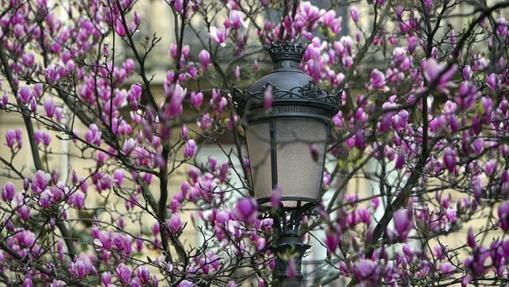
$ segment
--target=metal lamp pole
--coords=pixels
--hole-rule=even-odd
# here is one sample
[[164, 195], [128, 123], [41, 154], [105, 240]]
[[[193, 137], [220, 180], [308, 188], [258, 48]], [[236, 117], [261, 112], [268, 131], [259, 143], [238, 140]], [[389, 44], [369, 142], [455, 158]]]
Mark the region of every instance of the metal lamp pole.
[[[274, 65], [273, 71], [259, 79], [246, 90], [232, 89], [233, 100], [238, 114], [242, 117], [242, 122], [246, 135], [247, 148], [250, 160], [252, 191], [259, 204], [274, 221], [275, 239], [273, 248], [276, 264], [273, 274], [273, 286], [303, 286], [303, 278], [301, 269], [303, 254], [311, 246], [304, 244], [299, 235], [299, 225], [303, 216], [310, 213], [319, 201], [324, 167], [327, 140], [331, 125], [331, 117], [339, 111], [339, 97], [335, 94], [330, 94], [316, 85], [311, 77], [302, 71], [299, 66], [305, 51], [305, 46], [294, 43], [275, 43], [266, 47]], [[280, 207], [272, 208], [272, 193], [275, 188], [280, 188]], [[272, 103], [269, 108], [265, 104], [267, 92], [272, 96]], [[309, 150], [312, 145], [316, 154], [313, 156]], [[289, 264], [294, 264], [291, 269], [293, 274], [289, 274]]]

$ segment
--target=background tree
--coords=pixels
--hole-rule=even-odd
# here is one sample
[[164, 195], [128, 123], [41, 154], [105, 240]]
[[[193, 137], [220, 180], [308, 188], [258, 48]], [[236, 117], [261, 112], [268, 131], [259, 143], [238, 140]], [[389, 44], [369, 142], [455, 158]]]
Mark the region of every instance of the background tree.
[[[504, 238], [509, 228], [509, 154], [508, 49], [508, 23], [503, 16], [508, 0], [494, 3], [454, 0], [330, 2], [325, 10], [304, 1], [234, 0], [227, 1], [167, 0], [168, 16], [174, 18], [175, 42], [170, 45], [168, 58], [156, 59], [169, 67], [160, 93], [147, 63], [162, 38], [145, 29], [135, 0], [0, 1], [0, 67], [2, 72], [0, 113], [15, 114], [23, 119], [23, 126], [1, 135], [6, 152], [1, 153], [0, 281], [5, 285], [166, 286], [269, 284], [274, 263], [271, 252], [271, 219], [259, 216], [256, 202], [249, 197], [249, 166], [239, 117], [233, 111], [229, 90], [267, 72], [267, 58], [261, 46], [282, 40], [309, 43], [301, 66], [317, 83], [341, 96], [341, 110], [334, 118], [334, 135], [324, 179], [324, 199], [316, 216], [304, 218], [301, 233], [311, 239], [317, 230], [325, 230], [325, 236], [317, 238], [329, 251], [321, 268], [329, 267], [319, 283], [326, 284], [340, 277], [355, 285], [442, 285], [455, 283], [485, 285], [508, 284], [509, 241]], [[211, 157], [205, 165], [195, 158], [197, 151], [206, 144], [216, 144], [229, 160], [221, 163]], [[377, 186], [377, 192], [344, 193], [348, 183], [361, 177]], [[183, 229], [193, 229], [200, 235], [201, 245], [184, 240]], [[30, 163], [16, 161], [22, 152], [30, 152]], [[342, 34], [346, 22], [352, 24], [352, 35]], [[442, 242], [452, 239], [460, 243], [451, 248]], [[223, 147], [225, 137], [234, 143], [234, 148]], [[183, 219], [186, 213], [192, 213], [190, 222]], [[57, 142], [68, 148], [60, 152]], [[70, 163], [81, 158], [80, 166]], [[464, 26], [458, 18], [469, 19]]]

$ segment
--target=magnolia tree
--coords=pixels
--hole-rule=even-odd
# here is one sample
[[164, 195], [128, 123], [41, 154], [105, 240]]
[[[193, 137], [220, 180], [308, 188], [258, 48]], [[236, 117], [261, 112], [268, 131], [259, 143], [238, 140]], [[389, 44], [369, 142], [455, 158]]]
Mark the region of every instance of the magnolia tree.
[[[244, 150], [244, 135], [229, 92], [235, 86], [244, 86], [269, 70], [262, 46], [275, 42], [296, 42], [308, 44], [301, 66], [319, 85], [340, 97], [340, 111], [333, 119], [333, 130], [322, 194], [328, 199], [317, 206], [315, 215], [302, 218], [301, 233], [307, 241], [318, 231], [324, 232], [315, 238], [328, 250], [320, 268], [324, 270], [317, 283], [326, 284], [339, 278], [354, 285], [508, 284], [509, 240], [504, 239], [509, 226], [509, 145], [508, 56], [509, 28], [502, 14], [509, 1], [422, 0], [418, 1], [333, 1], [320, 9], [309, 2], [256, 0], [169, 0], [165, 2], [175, 38], [165, 56], [156, 60], [168, 67], [162, 84], [157, 83], [148, 61], [162, 39], [147, 28], [136, 0], [89, 0], [83, 1], [1, 0], [0, 19], [1, 116], [19, 117], [20, 128], [6, 130], [1, 139], [4, 151], [1, 155], [0, 281], [7, 286], [91, 286], [205, 286], [270, 285], [274, 265], [272, 220], [259, 212], [248, 182], [250, 166]], [[205, 163], [194, 158], [203, 145], [215, 145], [229, 159], [223, 163], [211, 157]], [[349, 182], [362, 177], [378, 189], [345, 193]], [[183, 236], [183, 230], [199, 237], [200, 245]], [[269, 90], [265, 96], [265, 108], [270, 109], [272, 98]], [[234, 145], [223, 146], [223, 137], [231, 137]], [[288, 274], [295, 274], [294, 264], [289, 263]], [[452, 238], [456, 244], [453, 248], [444, 243]]]

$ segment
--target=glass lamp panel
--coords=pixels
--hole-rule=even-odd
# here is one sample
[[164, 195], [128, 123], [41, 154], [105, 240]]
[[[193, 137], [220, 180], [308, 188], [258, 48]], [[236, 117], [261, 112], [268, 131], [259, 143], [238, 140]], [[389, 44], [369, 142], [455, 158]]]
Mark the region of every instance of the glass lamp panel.
[[246, 128], [246, 136], [251, 169], [251, 175], [254, 191], [255, 198], [258, 199], [269, 197], [270, 198], [272, 191], [271, 162], [270, 135], [270, 125], [267, 121], [263, 123], [260, 123], [251, 125]]
[[[275, 125], [276, 129], [277, 155], [277, 163], [278, 185], [281, 189], [282, 197], [289, 197], [304, 198], [313, 200], [317, 200], [319, 196], [322, 179], [324, 157], [326, 144], [327, 130], [326, 124], [317, 120], [289, 118], [285, 119], [277, 119]], [[284, 206], [294, 206], [297, 202], [291, 200], [284, 202]]]

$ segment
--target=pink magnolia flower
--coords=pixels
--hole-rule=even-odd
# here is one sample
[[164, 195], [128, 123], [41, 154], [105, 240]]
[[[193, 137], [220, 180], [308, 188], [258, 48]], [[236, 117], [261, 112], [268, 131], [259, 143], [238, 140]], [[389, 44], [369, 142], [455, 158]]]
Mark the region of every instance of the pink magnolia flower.
[[475, 85], [467, 81], [465, 81], [461, 83], [459, 88], [458, 95], [455, 99], [455, 100], [459, 107], [463, 109], [463, 110], [467, 110], [472, 107], [476, 100], [478, 93], [477, 89]]
[[177, 55], [177, 51], [178, 51], [176, 43], [171, 43], [170, 46], [169, 50], [169, 54], [171, 58], [176, 59]]
[[229, 17], [225, 23], [225, 27], [227, 28], [231, 28], [230, 27], [235, 30], [239, 29], [242, 26], [246, 26], [246, 25], [243, 20], [243, 13], [237, 10], [231, 10], [230, 13]]
[[359, 282], [366, 281], [376, 281], [379, 275], [378, 268], [378, 264], [375, 262], [371, 260], [367, 259], [360, 259], [360, 260], [353, 264], [353, 272], [354, 276]]
[[336, 34], [340, 32], [341, 30], [341, 17], [337, 18], [336, 17], [336, 12], [333, 10], [329, 10], [323, 15], [321, 20], [324, 26], [330, 29], [332, 33]]
[[416, 49], [419, 42], [419, 38], [416, 36], [409, 36], [407, 40], [407, 46], [409, 53], [413, 53]]
[[323, 175], [322, 184], [325, 189], [329, 188], [332, 181], [332, 176], [329, 172], [325, 171], [324, 170]]
[[89, 274], [97, 272], [89, 257], [83, 254], [82, 253], [75, 261], [71, 263], [69, 267], [69, 271], [75, 278], [82, 279], [86, 278]]
[[22, 138], [21, 129], [19, 128], [15, 129], [17, 130], [13, 130], [11, 129], [7, 130], [5, 137], [7, 146], [11, 149], [14, 149], [15, 147], [15, 143], [17, 143], [17, 147], [19, 150], [22, 146]]
[[2, 200], [6, 201], [7, 202], [11, 202], [13, 199], [16, 192], [16, 190], [15, 186], [12, 182], [8, 182], [3, 186], [2, 191], [2, 195], [1, 193]]
[[256, 248], [257, 251], [259, 252], [265, 249], [266, 245], [267, 245], [267, 241], [266, 239], [262, 237], [258, 237], [256, 240], [255, 244]]
[[173, 234], [177, 234], [183, 228], [183, 224], [179, 215], [175, 213], [171, 215], [171, 217], [167, 220], [166, 224], [169, 231]]
[[124, 143], [122, 147], [122, 152], [127, 155], [128, 155], [134, 150], [136, 146], [136, 141], [132, 138], [128, 138]]
[[357, 6], [352, 6], [349, 10], [350, 15], [353, 21], [356, 23], [358, 22], [360, 17], [359, 15], [359, 11]]
[[202, 92], [192, 92], [190, 95], [190, 100], [191, 104], [195, 109], [199, 109], [201, 106], [203, 102], [203, 97], [204, 97]]
[[[132, 252], [132, 240], [131, 236], [126, 234], [116, 233], [113, 237], [113, 243], [116, 249], [120, 251], [123, 255], [128, 256], [130, 256]], [[118, 223], [119, 227], [123, 230], [125, 222], [124, 224], [123, 218], [119, 218]]]
[[33, 286], [33, 282], [31, 276], [27, 276], [23, 281], [22, 287], [31, 287]]
[[31, 88], [27, 86], [24, 86], [20, 88], [18, 92], [18, 98], [23, 104], [27, 104], [30, 103], [33, 97], [33, 92]]
[[410, 231], [413, 227], [412, 211], [409, 209], [403, 209], [395, 212], [393, 215], [394, 224], [396, 232], [401, 240], [404, 241], [406, 240]]
[[116, 169], [113, 173], [113, 179], [114, 183], [118, 186], [121, 186], [124, 180], [124, 172], [120, 169]]
[[45, 190], [49, 183], [51, 178], [51, 175], [41, 170], [37, 170], [35, 173], [34, 177], [32, 179], [32, 191], [37, 194], [41, 193]]
[[182, 88], [179, 84], [176, 84], [173, 89], [171, 87], [170, 90], [169, 95], [170, 99], [169, 104], [165, 111], [165, 115], [170, 119], [176, 118], [176, 117], [180, 116], [183, 112], [183, 110], [182, 103], [185, 97], [186, 93], [187, 90]]
[[8, 102], [8, 98], [7, 94], [4, 94], [0, 99], [0, 108], [2, 109], [6, 107], [9, 101]]
[[125, 37], [126, 36], [126, 32], [125, 27], [124, 27], [121, 19], [119, 18], [118, 18], [115, 23], [114, 28], [115, 28], [115, 32], [121, 37]]
[[170, 2], [171, 4], [175, 9], [178, 13], [183, 14], [184, 12], [184, 0], [175, 0]]
[[183, 152], [185, 158], [191, 158], [195, 155], [196, 151], [196, 146], [197, 148], [196, 142], [192, 139], [191, 139], [187, 141], [184, 147]]
[[112, 286], [112, 282], [111, 273], [109, 272], [103, 272], [101, 276], [101, 280], [102, 284], [106, 287], [114, 286], [113, 284]]
[[490, 257], [490, 253], [486, 251], [482, 250], [481, 250], [474, 253], [473, 256], [469, 257], [468, 258], [464, 260], [464, 265], [467, 272], [472, 274], [476, 276], [480, 276], [484, 274], [488, 271], [488, 266], [486, 262]]
[[218, 211], [216, 215], [215, 220], [216, 224], [223, 225], [227, 223], [230, 218], [230, 213], [223, 211]]
[[133, 84], [129, 90], [127, 97], [128, 102], [131, 107], [135, 110], [138, 108], [138, 105], [141, 98], [142, 92], [142, 88], [140, 84], [136, 83], [137, 84]]
[[26, 221], [30, 219], [31, 215], [31, 211], [30, 207], [25, 204], [24, 204], [18, 208], [17, 211], [18, 214], [21, 219], [21, 220]]
[[310, 76], [316, 81], [319, 81], [321, 78], [321, 72], [322, 68], [324, 65], [322, 61], [320, 60], [312, 59], [307, 62], [307, 71]]
[[440, 264], [439, 269], [442, 275], [448, 276], [453, 273], [456, 269], [453, 265], [447, 262], [445, 262]]
[[444, 152], [444, 163], [448, 170], [452, 173], [456, 170], [457, 157], [456, 153], [452, 148], [448, 147], [447, 147]]
[[369, 210], [365, 208], [360, 208], [356, 210], [356, 212], [359, 222], [361, 222], [369, 225], [371, 221], [371, 214]]
[[[467, 233], [467, 245], [472, 248], [475, 248], [477, 246], [477, 242], [475, 238], [475, 236], [471, 227], [470, 227]], [[499, 216], [500, 218], [500, 213]]]
[[437, 82], [437, 86], [441, 89], [445, 89], [447, 87], [449, 80], [453, 77], [456, 72], [456, 67], [455, 65], [445, 71], [447, 67], [447, 63], [438, 63], [434, 58], [430, 58], [422, 61], [421, 66], [424, 76], [429, 83]]
[[178, 285], [177, 287], [192, 287], [196, 286], [195, 284], [190, 281], [186, 280], [182, 280]]
[[78, 209], [83, 209], [85, 205], [85, 194], [81, 191], [77, 191], [72, 194], [69, 197], [67, 201], [68, 204]]
[[423, 1], [425, 9], [429, 11], [431, 10], [433, 4], [433, 0], [425, 0]]
[[142, 284], [149, 284], [151, 281], [151, 277], [150, 272], [148, 268], [144, 266], [140, 266], [136, 271], [136, 277], [139, 279]]
[[50, 118], [52, 118], [54, 116], [55, 110], [55, 106], [53, 101], [51, 97], [47, 97], [44, 102], [44, 109], [46, 113], [46, 115]]
[[489, 88], [492, 92], [496, 92], [498, 88], [499, 82], [496, 74], [495, 73], [491, 73], [487, 78], [486, 83]]
[[210, 32], [209, 35], [210, 37], [213, 41], [221, 46], [225, 46], [225, 42], [229, 32], [226, 28], [218, 28], [213, 26], [213, 27], [210, 28]]
[[202, 50], [199, 54], [200, 63], [203, 70], [206, 71], [208, 70], [208, 67], [210, 63], [210, 55], [208, 51], [206, 50]]
[[132, 273], [131, 269], [124, 264], [125, 263], [120, 263], [115, 270], [117, 276], [122, 283], [127, 285], [130, 281], [131, 279]]
[[481, 100], [481, 102], [483, 110], [483, 115], [485, 115], [490, 116], [493, 109], [493, 102], [491, 98], [487, 97], [482, 97]]
[[245, 222], [249, 224], [253, 224], [255, 221], [257, 217], [258, 212], [257, 209], [257, 204], [255, 200], [251, 198], [243, 198], [238, 201], [236, 206], [234, 210], [234, 214], [238, 220], [244, 221]]
[[462, 76], [465, 81], [470, 81], [472, 76], [472, 70], [470, 66], [471, 65], [465, 65], [463, 69], [462, 70]]
[[181, 130], [180, 134], [182, 139], [187, 141], [188, 139], [189, 141], [189, 130], [186, 124], [183, 124], [181, 128]]
[[51, 207], [53, 202], [52, 198], [52, 194], [50, 190], [48, 189], [46, 189], [40, 194], [39, 199], [38, 201], [40, 206], [45, 209], [49, 208]]
[[408, 70], [412, 67], [412, 63], [411, 59], [407, 54], [407, 48], [403, 47], [398, 47], [394, 49], [393, 54], [393, 60], [396, 66], [403, 71], [407, 71]]
[[36, 132], [35, 130], [34, 137], [35, 141], [38, 145], [42, 143], [43, 145], [47, 146], [49, 145], [51, 141], [51, 137], [46, 133], [42, 131], [38, 130]]
[[160, 230], [160, 226], [158, 222], [154, 223], [151, 229], [152, 233], [154, 236], [158, 234], [159, 234]]
[[486, 175], [490, 177], [493, 175], [497, 168], [497, 164], [498, 164], [496, 159], [491, 159], [485, 164]]
[[[104, 249], [109, 250], [112, 246], [112, 233], [108, 231], [98, 231], [98, 234], [96, 235], [95, 236], [94, 243]], [[94, 234], [91, 235], [94, 236]]]
[[21, 59], [22, 64], [28, 67], [33, 67], [33, 66], [35, 62], [35, 58], [33, 53], [24, 53]]
[[383, 90], [387, 88], [386, 85], [386, 81], [385, 74], [382, 72], [376, 69], [375, 69], [371, 72], [370, 77], [370, 83], [369, 87], [374, 90]]
[[15, 238], [18, 244], [22, 247], [31, 247], [35, 243], [36, 237], [34, 233], [28, 230], [24, 230], [20, 232], [18, 232], [15, 236]]
[[282, 190], [281, 189], [279, 186], [274, 187], [271, 194], [271, 207], [274, 208], [279, 208], [281, 203]]
[[101, 138], [102, 134], [96, 124], [91, 124], [88, 131], [85, 134], [85, 138], [88, 143], [91, 144], [99, 146], [101, 143]]
[[506, 201], [499, 206], [498, 210], [499, 224], [502, 230], [507, 232], [508, 230], [509, 232], [509, 202], [507, 201]]
[[331, 253], [335, 253], [339, 243], [338, 236], [335, 231], [331, 230], [328, 230], [327, 234], [326, 232], [325, 243], [327, 250]]

